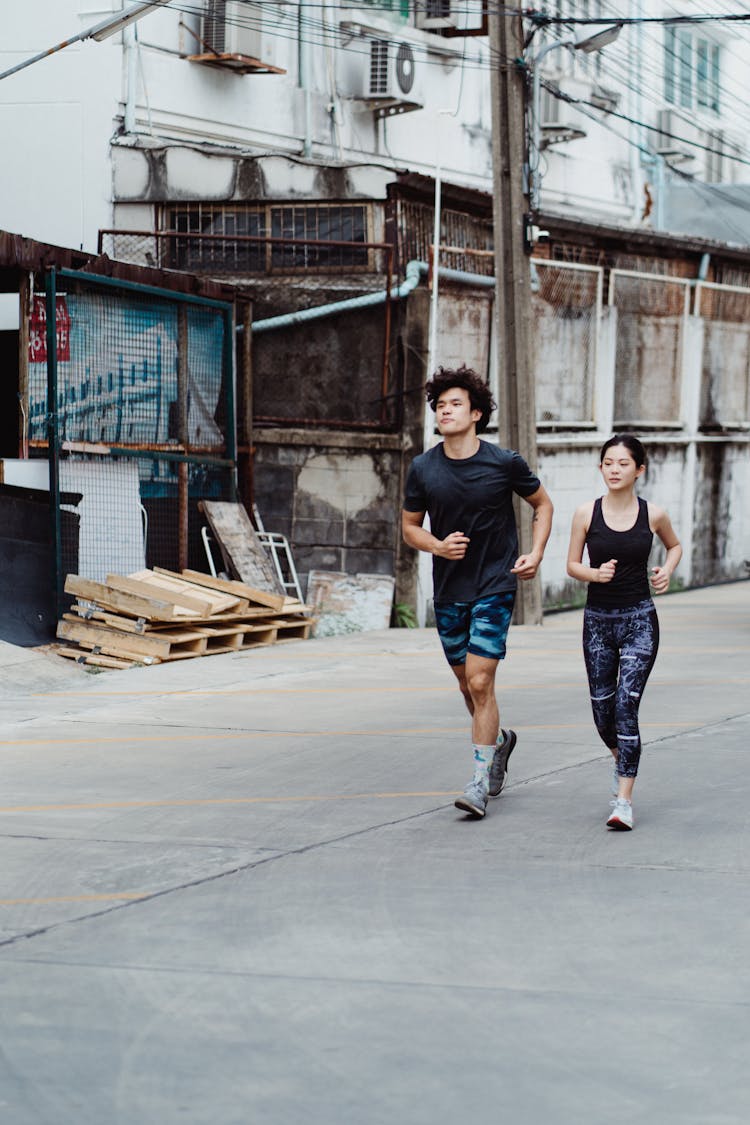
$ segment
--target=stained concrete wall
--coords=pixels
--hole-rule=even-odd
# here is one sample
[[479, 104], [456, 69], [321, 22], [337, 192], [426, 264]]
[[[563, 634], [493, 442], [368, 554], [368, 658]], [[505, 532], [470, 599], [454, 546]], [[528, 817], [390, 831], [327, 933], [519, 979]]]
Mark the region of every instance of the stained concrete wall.
[[[402, 420], [392, 433], [336, 432], [313, 425], [257, 428], [254, 435], [256, 498], [267, 528], [289, 536], [303, 580], [310, 568], [396, 575], [396, 600], [422, 608], [429, 599], [430, 557], [418, 556], [400, 541], [400, 514], [405, 473], [412, 458], [435, 439], [433, 414], [425, 409], [424, 392], [431, 294], [421, 287], [396, 308], [390, 358]], [[701, 389], [704, 385], [704, 323], [693, 317], [681, 326], [678, 373], [653, 367], [649, 376], [652, 397], [639, 391], [633, 400], [642, 405], [664, 402], [659, 383], [679, 424], [661, 430], [656, 422], [640, 432], [649, 452], [649, 467], [639, 491], [668, 512], [686, 553], [675, 579], [684, 586], [745, 577], [744, 559], [750, 558], [750, 520], [745, 499], [750, 492], [750, 433], [704, 433], [701, 428]], [[600, 446], [614, 430], [618, 316], [612, 309], [598, 320], [597, 364], [589, 363], [592, 345], [588, 331], [563, 333], [569, 347], [562, 369], [559, 365], [559, 325], [543, 316], [537, 346], [540, 371], [547, 373], [539, 390], [549, 398], [556, 390], [550, 374], [556, 363], [563, 379], [587, 365], [595, 382], [591, 392], [568, 404], [571, 411], [586, 415], [578, 432], [539, 430], [537, 470], [556, 505], [555, 523], [541, 574], [546, 608], [580, 604], [586, 589], [566, 576], [566, 559], [571, 520], [576, 507], [604, 491], [598, 467]], [[373, 345], [380, 329], [380, 313], [370, 310], [355, 319], [308, 324], [300, 337], [286, 331], [273, 347], [269, 334], [258, 348], [256, 408], [273, 393], [316, 409], [321, 422], [334, 403], [339, 413], [348, 403], [361, 420], [366, 414], [364, 400], [381, 378], [380, 348]], [[491, 299], [486, 292], [449, 286], [441, 291], [437, 353], [446, 366], [466, 361], [494, 379], [489, 351]], [[302, 391], [305, 371], [295, 368], [295, 355], [304, 355], [314, 376]], [[661, 561], [664, 551], [657, 541], [652, 562]], [[484, 439], [497, 441], [496, 428], [490, 427]], [[641, 364], [639, 378], [646, 380], [646, 365]]]
[[[399, 599], [414, 605], [416, 585], [414, 556], [401, 542], [400, 521], [404, 476], [409, 461], [422, 447], [424, 370], [426, 361], [429, 294], [420, 289], [395, 308], [389, 357], [395, 401], [390, 407], [398, 421], [391, 432], [324, 428], [315, 424], [256, 427], [253, 434], [255, 499], [266, 529], [286, 534], [291, 543], [304, 591], [310, 569], [396, 575]], [[286, 410], [308, 408], [320, 422], [348, 410], [353, 423], [364, 421], [370, 413], [367, 396], [379, 397], [382, 374], [383, 310], [379, 308], [361, 312], [344, 324], [325, 320], [280, 335], [274, 347], [271, 334], [259, 337], [260, 370], [254, 373], [255, 415], [260, 414], [274, 393], [274, 380], [286, 385], [292, 400]], [[299, 356], [304, 356], [303, 368], [289, 372]], [[318, 364], [312, 371], [310, 357], [318, 357]], [[300, 389], [300, 380], [309, 382], [308, 389]]]
[[390, 575], [395, 574], [397, 545], [394, 530], [395, 516], [400, 506], [401, 460], [400, 438], [387, 435], [339, 434], [287, 430], [260, 432], [256, 437], [256, 501], [266, 528], [286, 534], [293, 544], [295, 562], [303, 583], [311, 569]]

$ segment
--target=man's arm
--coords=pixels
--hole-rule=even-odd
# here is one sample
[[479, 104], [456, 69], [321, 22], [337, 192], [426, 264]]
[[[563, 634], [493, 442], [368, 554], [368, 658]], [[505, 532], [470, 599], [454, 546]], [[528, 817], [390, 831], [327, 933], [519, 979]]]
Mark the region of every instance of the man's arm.
[[532, 519], [532, 542], [531, 551], [527, 554], [519, 556], [512, 570], [521, 580], [528, 580], [535, 576], [543, 557], [545, 548], [551, 532], [553, 510], [553, 503], [542, 485], [531, 495], [522, 498], [535, 510]]
[[462, 532], [453, 532], [442, 541], [422, 526], [426, 513], [402, 510], [402, 533], [404, 541], [411, 547], [446, 559], [455, 560], [461, 559], [465, 556], [469, 540]]

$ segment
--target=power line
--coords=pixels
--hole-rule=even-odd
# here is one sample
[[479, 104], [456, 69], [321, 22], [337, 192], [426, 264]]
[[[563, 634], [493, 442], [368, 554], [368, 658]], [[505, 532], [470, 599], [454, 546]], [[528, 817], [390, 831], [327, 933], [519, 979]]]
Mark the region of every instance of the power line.
[[[646, 130], [690, 146], [695, 149], [726, 158], [750, 167], [750, 160], [737, 156], [733, 156], [724, 149], [718, 149], [667, 131], [639, 120], [613, 110], [607, 112], [607, 116], [638, 126]], [[549, 81], [543, 79], [540, 84], [554, 96], [567, 103], [576, 106], [585, 106], [601, 112], [601, 108], [594, 102], [569, 95]], [[606, 128], [607, 122], [591, 117]]]

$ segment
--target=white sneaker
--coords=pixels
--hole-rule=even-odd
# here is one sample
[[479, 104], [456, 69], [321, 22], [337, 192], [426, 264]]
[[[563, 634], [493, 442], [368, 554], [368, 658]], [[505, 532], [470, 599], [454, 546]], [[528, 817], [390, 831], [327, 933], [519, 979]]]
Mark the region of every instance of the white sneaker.
[[470, 814], [476, 818], [481, 818], [485, 816], [488, 799], [488, 788], [486, 782], [476, 778], [465, 787], [463, 796], [456, 799], [454, 803], [456, 807]]
[[607, 821], [607, 826], [613, 829], [627, 831], [632, 830], [633, 824], [633, 815], [631, 802], [624, 798], [617, 797], [612, 803], [612, 811]]

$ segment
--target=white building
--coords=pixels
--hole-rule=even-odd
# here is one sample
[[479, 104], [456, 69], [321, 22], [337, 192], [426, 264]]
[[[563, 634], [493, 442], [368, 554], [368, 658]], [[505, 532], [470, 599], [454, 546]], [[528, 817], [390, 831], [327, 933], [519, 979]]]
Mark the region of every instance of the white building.
[[[357, 3], [248, 2], [244, 0], [169, 0], [109, 38], [78, 41], [0, 81], [0, 138], [5, 159], [1, 226], [48, 241], [94, 250], [100, 228], [228, 230], [269, 233], [308, 222], [293, 210], [269, 214], [268, 201], [382, 200], [396, 169], [432, 176], [439, 160], [444, 181], [489, 192], [492, 186], [490, 51], [487, 35], [456, 37], [457, 29], [482, 30], [482, 0], [361, 0]], [[736, 183], [750, 180], [747, 141], [750, 112], [743, 93], [750, 46], [750, 24], [723, 21], [676, 25], [648, 21], [693, 10], [695, 5], [661, 0], [557, 0], [545, 9], [551, 22], [537, 26], [525, 54], [530, 81], [540, 51], [538, 104], [529, 104], [530, 128], [536, 113], [541, 152], [530, 152], [542, 209], [615, 224], [666, 226], [663, 183], [686, 172], [711, 182]], [[0, 60], [9, 69], [131, 6], [118, 0], [40, 0], [14, 5], [7, 16]], [[594, 54], [548, 45], [583, 40], [607, 26], [573, 20], [629, 21], [613, 44]], [[347, 216], [374, 240], [383, 236], [377, 207]], [[721, 0], [705, 0], [700, 14], [727, 15]], [[217, 204], [198, 216], [189, 205]], [[750, 4], [737, 3], [733, 13], [750, 12]], [[254, 203], [258, 213], [237, 218]]]
[[[728, 6], [717, 0], [697, 4], [652, 0], [571, 2], [559, 0], [547, 7], [553, 19], [626, 19], [615, 43], [596, 53], [560, 47], [549, 50], [543, 58], [539, 116], [543, 208], [594, 220], [671, 230], [668, 197], [669, 183], [745, 184], [750, 182], [750, 109], [745, 94], [747, 66], [750, 55], [750, 4], [742, 1], [731, 6], [733, 18], [727, 22]], [[553, 22], [535, 36], [529, 54], [545, 50], [550, 43], [579, 43], [606, 25]], [[667, 23], [670, 17], [701, 16], [697, 23]]]
[[[558, 500], [558, 521], [545, 565], [545, 587], [551, 603], [565, 604], [570, 594], [564, 563], [569, 513], [597, 487], [597, 450], [614, 426], [643, 429], [656, 455], [650, 481], [679, 524], [689, 550], [683, 567], [686, 582], [739, 577], [750, 551], [742, 498], [750, 487], [750, 229], [740, 230], [742, 184], [750, 182], [749, 106], [742, 81], [750, 58], [750, 21], [729, 17], [721, 0], [704, 0], [699, 23], [669, 23], [670, 16], [696, 15], [690, 0], [558, 0], [527, 21], [524, 59], [494, 59], [482, 24], [482, 0], [167, 0], [137, 22], [100, 40], [88, 36], [0, 79], [1, 228], [112, 257], [253, 281], [257, 320], [281, 314], [283, 331], [252, 332], [255, 484], [265, 508], [304, 556], [304, 567], [398, 573], [408, 597], [410, 561], [396, 534], [403, 466], [424, 439], [419, 407], [429, 355], [429, 300], [422, 284], [382, 328], [381, 308], [325, 320], [319, 331], [284, 320], [289, 310], [391, 286], [382, 243], [398, 248], [397, 270], [425, 261], [432, 245], [433, 187], [438, 166], [443, 188], [440, 262], [462, 275], [442, 289], [436, 356], [473, 365], [492, 378], [492, 65], [520, 67], [527, 75], [529, 156], [525, 173], [553, 240], [536, 254], [532, 304], [540, 471]], [[117, 24], [120, 0], [37, 0], [13, 5], [0, 55], [5, 72], [100, 23]], [[706, 247], [701, 242], [700, 216], [670, 245], [671, 188], [709, 192], [703, 211], [720, 223], [720, 205], [730, 188], [736, 225]], [[305, 239], [347, 243], [334, 270], [301, 247]], [[619, 37], [594, 54], [580, 43], [621, 21]], [[250, 240], [297, 240], [289, 258], [275, 243]], [[346, 492], [355, 467], [368, 487]], [[750, 16], [750, 3], [734, 3], [733, 17]]]

